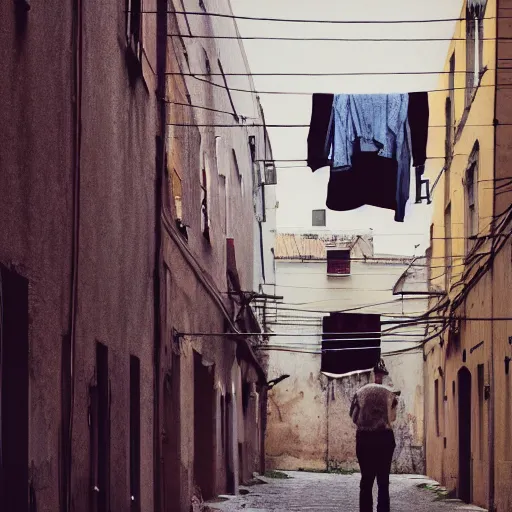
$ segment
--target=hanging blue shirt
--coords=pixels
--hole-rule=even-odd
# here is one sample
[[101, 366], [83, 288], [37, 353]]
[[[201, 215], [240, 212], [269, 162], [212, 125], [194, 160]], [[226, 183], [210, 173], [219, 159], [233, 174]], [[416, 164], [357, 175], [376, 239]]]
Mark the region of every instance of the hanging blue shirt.
[[410, 132], [408, 122], [408, 110], [409, 94], [399, 94], [352, 95], [343, 94], [334, 96], [332, 112], [332, 127], [330, 135], [332, 167], [332, 172], [342, 172], [351, 168], [354, 151], [369, 152], [377, 152], [379, 156], [396, 159], [398, 164], [397, 187], [397, 208], [395, 220], [403, 221], [406, 203], [409, 197], [411, 157]]

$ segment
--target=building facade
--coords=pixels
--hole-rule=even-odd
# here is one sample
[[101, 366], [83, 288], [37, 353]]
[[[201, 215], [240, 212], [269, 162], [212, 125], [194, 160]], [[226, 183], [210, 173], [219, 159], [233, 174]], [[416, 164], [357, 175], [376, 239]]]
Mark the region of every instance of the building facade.
[[[266, 308], [267, 324], [274, 333], [264, 350], [268, 353], [268, 371], [270, 380], [288, 374], [286, 379], [272, 389], [268, 395], [267, 462], [269, 468], [293, 470], [354, 470], [358, 468], [355, 450], [355, 427], [349, 414], [350, 405], [356, 390], [371, 380], [371, 371], [365, 371], [342, 375], [322, 372], [323, 317], [334, 311], [381, 315], [383, 333], [381, 349], [389, 374], [385, 383], [401, 392], [397, 421], [394, 427], [397, 445], [392, 470], [399, 473], [422, 473], [424, 469], [423, 392], [422, 352], [418, 344], [423, 338], [423, 328], [400, 326], [401, 319], [421, 315], [427, 308], [425, 264], [417, 262], [413, 270], [412, 258], [374, 254], [372, 236], [324, 233], [296, 234], [279, 234], [276, 241], [276, 285], [273, 293], [284, 300]], [[333, 265], [330, 255], [346, 252], [348, 256], [343, 265]], [[359, 344], [362, 348], [368, 346], [376, 334], [366, 333]], [[417, 285], [405, 284], [414, 273]]]
[[512, 511], [510, 484], [512, 477], [512, 453], [510, 433], [512, 401], [509, 366], [511, 354], [510, 336], [512, 311], [511, 292], [511, 250], [510, 231], [512, 198], [510, 188], [511, 93], [508, 85], [510, 78], [506, 63], [512, 56], [511, 49], [506, 40], [511, 34], [508, 13], [512, 3], [501, 0], [469, 0], [464, 3], [460, 21], [456, 25], [455, 38], [450, 47], [440, 88], [446, 91], [431, 95], [430, 155], [445, 155], [444, 160], [430, 160], [429, 173], [436, 183], [434, 191], [434, 212], [429, 253], [431, 290], [436, 292], [430, 303], [431, 319], [424, 348], [425, 372], [426, 460], [428, 474], [443, 483], [459, 497], [494, 511]]
[[[238, 34], [234, 22], [216, 25], [205, 17], [186, 18], [172, 11], [197, 10], [193, 2], [148, 1], [144, 2], [83, 1], [38, 3], [18, 0], [0, 5], [0, 54], [5, 67], [0, 83], [2, 129], [0, 135], [0, 355], [0, 509], [7, 511], [189, 511], [191, 506], [220, 492], [236, 492], [238, 484], [262, 469], [266, 375], [251, 346], [262, 327], [250, 304], [266, 278], [272, 281], [272, 210], [266, 211], [265, 197], [272, 201], [275, 171], [263, 162], [272, 158], [261, 109], [250, 82], [247, 93], [231, 93], [219, 70], [249, 72], [240, 40], [225, 41], [223, 47], [205, 39], [204, 47], [187, 34]], [[229, 2], [201, 2], [201, 8], [230, 14]], [[213, 74], [202, 81], [183, 75], [209, 71]], [[201, 125], [230, 124], [226, 129]]]
[[[172, 14], [168, 17], [170, 40], [166, 97], [169, 105], [166, 185], [163, 212], [163, 253], [165, 330], [161, 365], [163, 398], [161, 423], [165, 438], [162, 445], [164, 482], [163, 499], [169, 510], [188, 510], [192, 499], [196, 502], [238, 490], [238, 485], [251, 479], [253, 473], [263, 471], [264, 423], [266, 408], [266, 376], [251, 346], [259, 336], [247, 337], [237, 333], [259, 333], [263, 327], [252, 306], [265, 281], [273, 282], [273, 242], [274, 210], [265, 206], [275, 204], [275, 173], [271, 164], [272, 154], [261, 106], [255, 92], [241, 41], [194, 37], [221, 34], [237, 38], [237, 28], [231, 19]], [[227, 15], [232, 15], [228, 2], [212, 1], [200, 9]], [[197, 3], [186, 1], [173, 3], [174, 10], [196, 11]], [[227, 73], [247, 73], [239, 78], [226, 77]], [[231, 86], [248, 92], [230, 91]], [[171, 409], [178, 399], [180, 409]]]

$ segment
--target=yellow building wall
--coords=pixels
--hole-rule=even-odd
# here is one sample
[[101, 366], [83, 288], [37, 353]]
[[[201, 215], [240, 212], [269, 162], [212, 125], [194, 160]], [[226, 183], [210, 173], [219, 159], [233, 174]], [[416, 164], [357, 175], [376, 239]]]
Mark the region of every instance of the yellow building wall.
[[[466, 102], [466, 41], [452, 41], [438, 88], [445, 90], [430, 94], [430, 125], [427, 172], [432, 184], [447, 162], [445, 158], [446, 123], [445, 102], [450, 95], [454, 101], [454, 130], [451, 162], [441, 175], [433, 194], [434, 206], [431, 249], [431, 284], [433, 289], [447, 292], [450, 299], [454, 298], [468, 285], [463, 272], [469, 268], [465, 265], [466, 246], [464, 181], [469, 159], [476, 142], [479, 144], [478, 197], [479, 236], [490, 234], [494, 208], [493, 192], [495, 139], [493, 122], [495, 111], [496, 28], [497, 0], [488, 0], [485, 13], [483, 64], [486, 69], [468, 109]], [[482, 506], [487, 506], [489, 499], [489, 427], [490, 401], [485, 399], [484, 389], [491, 381], [492, 322], [461, 321], [460, 340], [458, 344], [448, 339], [447, 331], [425, 345], [426, 462], [428, 474], [456, 492], [459, 488], [459, 398], [458, 371], [465, 366], [471, 374], [471, 501]], [[454, 312], [458, 316], [476, 318], [492, 316], [492, 275], [488, 272], [469, 292], [463, 304]], [[450, 61], [455, 55], [455, 91], [448, 92]], [[461, 21], [456, 24], [454, 38], [465, 38], [467, 22]], [[447, 207], [451, 207], [451, 229], [445, 225], [445, 214]], [[452, 261], [446, 261], [447, 242], [451, 244]], [[478, 366], [483, 364], [483, 381], [478, 379]], [[446, 282], [447, 263], [451, 268], [451, 280]], [[437, 414], [436, 409], [435, 383], [438, 379]], [[465, 18], [466, 6], [464, 2], [461, 18]], [[431, 307], [438, 303], [437, 299], [431, 301]], [[432, 334], [439, 328], [432, 325]], [[451, 233], [452, 240], [446, 240]]]

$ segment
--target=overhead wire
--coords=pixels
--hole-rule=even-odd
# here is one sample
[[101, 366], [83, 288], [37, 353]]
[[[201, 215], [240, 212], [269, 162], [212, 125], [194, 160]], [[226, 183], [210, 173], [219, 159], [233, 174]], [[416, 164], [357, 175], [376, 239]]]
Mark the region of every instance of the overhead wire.
[[[247, 16], [212, 12], [196, 11], [185, 11], [169, 10], [168, 13], [177, 15], [190, 16], [196, 16], [218, 18], [223, 18], [237, 20], [288, 23], [313, 24], [332, 24], [336, 25], [343, 24], [369, 25], [384, 24], [394, 25], [397, 24], [420, 24], [445, 23], [461, 21], [467, 20], [461, 17], [455, 18], [422, 19], [374, 20], [344, 20], [322, 19], [305, 19], [283, 18], [269, 17]], [[512, 17], [503, 16], [493, 17], [483, 17], [482, 20], [510, 19]], [[150, 10], [142, 10], [141, 12], [145, 14], [152, 14], [158, 12]]]
[[[429, 42], [462, 41], [467, 41], [467, 39], [458, 37], [454, 38], [433, 38], [405, 37], [399, 38], [391, 37], [381, 38], [359, 37], [355, 38], [321, 37], [300, 37], [278, 36], [229, 36], [186, 34], [168, 34], [168, 37], [173, 37], [197, 39], [232, 40], [248, 40], [259, 41], [263, 40], [276, 41], [292, 41], [321, 42]], [[506, 37], [498, 38], [481, 38], [480, 41], [511, 41], [512, 38]]]
[[[281, 95], [311, 96], [313, 92], [289, 91], [267, 91], [246, 89], [229, 87], [230, 92], [238, 92], [254, 94]], [[191, 78], [225, 90], [225, 85], [208, 80], [192, 74]], [[432, 93], [439, 92], [445, 92], [459, 90], [466, 90], [468, 87], [454, 87], [452, 88], [433, 89], [418, 91], [421, 92], [428, 92]], [[493, 87], [507, 89], [512, 87], [512, 84], [480, 84], [478, 88]]]

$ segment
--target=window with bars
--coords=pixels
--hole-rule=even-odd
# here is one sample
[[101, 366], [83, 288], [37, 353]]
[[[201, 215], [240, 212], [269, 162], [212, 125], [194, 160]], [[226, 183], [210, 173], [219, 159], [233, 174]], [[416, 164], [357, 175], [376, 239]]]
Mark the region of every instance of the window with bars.
[[312, 213], [312, 226], [315, 227], [325, 227], [326, 225], [326, 212], [325, 208], [320, 210], [313, 210]]
[[350, 250], [331, 250], [327, 251], [327, 275], [350, 275], [351, 269]]

